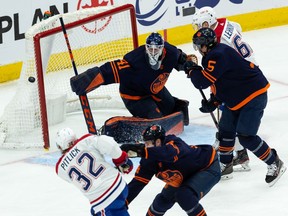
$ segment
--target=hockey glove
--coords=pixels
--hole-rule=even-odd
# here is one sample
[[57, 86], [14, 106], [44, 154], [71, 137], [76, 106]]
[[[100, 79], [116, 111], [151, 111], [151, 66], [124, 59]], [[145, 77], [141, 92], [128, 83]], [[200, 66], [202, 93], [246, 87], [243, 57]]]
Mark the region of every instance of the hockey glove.
[[198, 109], [203, 113], [210, 113], [214, 111], [220, 104], [220, 103], [213, 94], [210, 94], [210, 98], [207, 100], [202, 99], [201, 104], [203, 105]]
[[144, 157], [145, 155], [145, 144], [122, 144], [120, 147], [123, 151], [127, 152], [128, 156], [129, 157], [131, 158], [136, 157]]
[[122, 153], [120, 157], [116, 159], [112, 159], [113, 162], [120, 172], [123, 173], [127, 174], [131, 172], [133, 168], [133, 164], [131, 160], [128, 157], [127, 153], [124, 151], [122, 151]]
[[187, 58], [187, 54], [185, 53], [180, 49], [178, 49], [179, 53], [179, 55], [177, 65], [175, 68], [177, 71], [182, 71], [185, 69], [183, 68], [185, 61], [186, 63]]
[[203, 68], [194, 62], [189, 60], [185, 62], [184, 65], [184, 70], [187, 75], [187, 78], [190, 78], [192, 74], [192, 71], [195, 70], [203, 70], [201, 69]]
[[198, 64], [198, 57], [194, 54], [191, 54], [187, 55], [187, 56], [186, 60], [189, 61], [191, 61], [195, 63], [196, 64]]
[[74, 92], [78, 95], [82, 95], [87, 93], [95, 89], [104, 83], [104, 79], [99, 68], [97, 67], [95, 67], [90, 69], [80, 74], [75, 76], [70, 79], [70, 84], [73, 92]]

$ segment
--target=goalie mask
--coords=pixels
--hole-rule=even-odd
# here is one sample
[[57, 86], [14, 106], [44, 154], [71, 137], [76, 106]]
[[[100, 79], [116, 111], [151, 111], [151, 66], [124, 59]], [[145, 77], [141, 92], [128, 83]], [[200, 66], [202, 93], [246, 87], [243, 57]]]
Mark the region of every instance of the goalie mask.
[[148, 61], [149, 64], [153, 70], [158, 70], [160, 67], [163, 59], [163, 55], [164, 41], [162, 37], [159, 33], [153, 32], [147, 37], [146, 42], [145, 48], [146, 50], [146, 57]]
[[149, 126], [144, 132], [142, 136], [144, 141], [152, 141], [155, 146], [155, 141], [160, 138], [162, 145], [165, 138], [166, 131], [165, 130], [163, 127], [157, 124], [152, 124], [154, 125]]
[[64, 128], [57, 132], [56, 139], [55, 138], [56, 146], [62, 151], [64, 151], [70, 147], [71, 147], [75, 140], [77, 139], [75, 134], [73, 130], [69, 128]]
[[213, 8], [206, 6], [201, 8], [193, 15], [192, 20], [192, 25], [194, 29], [196, 31], [204, 27], [203, 25], [206, 21], [208, 25], [209, 26], [204, 26], [211, 28], [211, 26], [217, 22], [216, 14], [215, 13], [213, 9]]

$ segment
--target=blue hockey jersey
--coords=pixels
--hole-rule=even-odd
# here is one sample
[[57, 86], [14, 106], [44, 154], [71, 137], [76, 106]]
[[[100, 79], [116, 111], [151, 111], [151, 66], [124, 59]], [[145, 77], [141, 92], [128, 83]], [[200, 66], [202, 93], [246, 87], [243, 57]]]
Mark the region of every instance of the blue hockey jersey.
[[129, 189], [129, 194], [127, 200], [129, 204], [150, 181], [154, 175], [158, 178], [163, 181], [168, 185], [174, 187], [178, 187], [188, 178], [199, 171], [204, 169], [210, 166], [214, 160], [216, 155], [215, 149], [210, 145], [200, 145], [196, 146], [192, 145], [188, 145], [180, 138], [173, 135], [167, 135], [164, 141], [165, 145], [159, 147], [145, 148], [145, 157], [141, 158], [140, 163], [133, 179], [128, 185]]
[[151, 68], [146, 60], [145, 51], [145, 45], [143, 45], [126, 54], [121, 60], [117, 60], [106, 63], [100, 67], [101, 73], [103, 77], [104, 81], [103, 85], [114, 83], [120, 83], [120, 93], [122, 98], [133, 100], [137, 100], [143, 97], [151, 95], [157, 95], [163, 89], [168, 78], [173, 69], [178, 67], [178, 60], [182, 50], [179, 50], [174, 46], [165, 41], [163, 52], [164, 58], [162, 62], [161, 66], [159, 70], [155, 70], [151, 69]]
[[268, 81], [258, 66], [246, 60], [236, 51], [232, 48], [224, 44], [219, 43], [207, 53], [207, 55], [202, 58], [202, 62], [203, 70], [193, 70], [190, 74], [190, 78], [195, 87], [199, 89], [204, 89], [210, 86], [213, 93], [219, 101], [223, 102], [232, 110], [238, 110], [254, 98], [263, 93], [266, 92], [270, 85]]

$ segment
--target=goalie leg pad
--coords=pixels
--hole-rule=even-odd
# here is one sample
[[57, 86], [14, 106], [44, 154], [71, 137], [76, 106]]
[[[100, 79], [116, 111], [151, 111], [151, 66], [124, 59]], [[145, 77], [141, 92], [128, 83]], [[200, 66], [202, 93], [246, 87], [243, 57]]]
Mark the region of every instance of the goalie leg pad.
[[151, 119], [147, 119], [134, 117], [116, 116], [109, 119], [103, 125], [101, 133], [110, 136], [114, 138], [116, 142], [121, 144], [124, 143], [139, 143], [143, 142], [142, 138], [142, 134], [145, 129], [149, 126], [153, 124], [159, 124], [164, 127], [166, 131], [166, 135], [171, 134], [178, 135], [182, 133], [184, 129], [183, 116], [183, 112], [175, 112], [175, 113], [159, 118]]
[[174, 97], [175, 103], [174, 112], [181, 111], [183, 113], [184, 117], [184, 124], [185, 126], [189, 125], [189, 112], [188, 108], [189, 104], [189, 101], [180, 99]]

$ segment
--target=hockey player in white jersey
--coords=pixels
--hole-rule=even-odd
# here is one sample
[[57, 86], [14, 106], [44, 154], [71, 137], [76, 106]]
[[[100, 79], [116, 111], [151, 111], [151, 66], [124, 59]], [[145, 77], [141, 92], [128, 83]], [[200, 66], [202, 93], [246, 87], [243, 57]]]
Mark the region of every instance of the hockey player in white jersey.
[[[192, 19], [192, 26], [196, 31], [202, 28], [209, 28], [213, 29], [216, 34], [218, 43], [223, 43], [233, 48], [244, 58], [248, 61], [252, 62], [253, 64], [259, 66], [255, 59], [255, 56], [253, 50], [249, 44], [243, 39], [242, 34], [242, 29], [240, 24], [232, 21], [230, 21], [226, 18], [217, 18], [214, 9], [208, 6], [205, 6], [196, 11]], [[235, 156], [233, 160], [234, 171], [250, 171], [251, 169], [249, 165], [249, 157], [246, 149], [240, 144], [238, 139], [236, 137], [235, 142]], [[240, 167], [237, 165], [241, 165]]]
[[[129, 173], [133, 168], [133, 163], [128, 157], [126, 152], [122, 151], [112, 137], [104, 135], [97, 135], [87, 134], [78, 139], [72, 129], [68, 128], [65, 128], [57, 132], [56, 141], [56, 146], [61, 150], [62, 154], [56, 165], [56, 173], [61, 178], [77, 187], [88, 199], [91, 205], [91, 215], [96, 216], [100, 216], [104, 215], [109, 216], [129, 216], [125, 201], [128, 194], [128, 188], [126, 183], [122, 177], [120, 172], [125, 173]], [[110, 156], [118, 170], [113, 167], [114, 166], [105, 160], [104, 155]]]
[[212, 7], [205, 6], [196, 11], [192, 19], [192, 23], [193, 27], [196, 31], [204, 27], [213, 29], [216, 34], [218, 43], [223, 43], [235, 49], [242, 57], [258, 66], [255, 57], [253, 50], [249, 44], [243, 39], [242, 34], [242, 29], [240, 24], [232, 21], [230, 21], [226, 18], [217, 18], [215, 12]]

